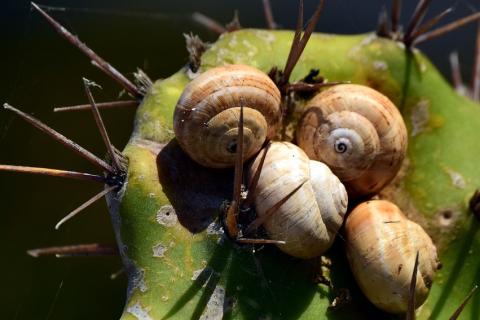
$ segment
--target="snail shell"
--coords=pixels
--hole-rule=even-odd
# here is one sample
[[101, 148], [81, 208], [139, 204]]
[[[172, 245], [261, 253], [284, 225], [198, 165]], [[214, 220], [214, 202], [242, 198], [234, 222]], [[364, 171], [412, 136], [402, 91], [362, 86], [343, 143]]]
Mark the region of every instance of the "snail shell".
[[260, 150], [265, 140], [273, 137], [280, 122], [281, 115], [280, 106], [280, 92], [272, 80], [264, 73], [252, 67], [243, 65], [229, 65], [211, 69], [203, 73], [187, 85], [178, 101], [174, 114], [174, 131], [177, 139], [182, 148], [192, 159], [205, 166], [217, 168], [229, 167], [234, 166], [237, 140], [240, 108], [243, 105], [244, 113], [244, 160], [248, 159]]
[[392, 180], [397, 173], [405, 156], [407, 145], [407, 131], [401, 115], [395, 106], [387, 97], [372, 89], [361, 85], [346, 84], [336, 86], [318, 94], [308, 103], [307, 108], [299, 123], [296, 137], [298, 145], [305, 151], [310, 158], [326, 163], [345, 185], [351, 197], [355, 198], [376, 193]]
[[407, 311], [408, 305], [409, 289], [414, 267], [417, 250], [419, 253], [419, 262], [416, 283], [415, 298], [417, 308], [426, 300], [436, 272], [440, 265], [437, 256], [436, 248], [427, 233], [417, 224], [407, 219], [397, 206], [388, 201], [380, 200], [374, 200], [360, 204], [348, 215], [345, 226], [346, 240], [346, 250], [351, 269], [359, 286], [370, 301], [379, 308], [391, 313], [403, 313]]
[[[309, 258], [319, 256], [329, 248], [333, 242], [335, 236], [343, 222], [343, 218], [347, 208], [347, 195], [344, 186], [325, 164], [317, 161], [311, 161], [301, 149], [289, 142], [273, 142], [269, 146], [260, 175], [254, 198], [256, 212], [259, 217], [265, 216], [266, 212], [304, 182], [306, 182], [275, 212], [263, 224], [271, 239], [286, 241], [278, 246], [281, 250], [290, 255], [301, 258]], [[255, 175], [261, 162], [263, 151], [254, 160], [248, 171], [249, 181]]]

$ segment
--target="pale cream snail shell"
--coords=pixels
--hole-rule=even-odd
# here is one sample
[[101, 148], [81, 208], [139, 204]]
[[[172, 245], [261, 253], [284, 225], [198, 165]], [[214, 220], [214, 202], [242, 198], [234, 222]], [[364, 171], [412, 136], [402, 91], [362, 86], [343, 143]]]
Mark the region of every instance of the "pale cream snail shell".
[[392, 180], [399, 170], [406, 153], [407, 143], [407, 131], [401, 115], [393, 103], [384, 95], [370, 88], [364, 86], [351, 84], [344, 84], [335, 86], [316, 95], [308, 104], [306, 110], [299, 123], [296, 136], [297, 143], [307, 154], [310, 158], [326, 163], [345, 185], [351, 198], [355, 198], [376, 193]]
[[177, 104], [174, 114], [174, 132], [181, 147], [192, 159], [205, 166], [217, 168], [234, 166], [238, 131], [240, 108], [243, 104], [244, 114], [244, 160], [248, 159], [259, 151], [266, 139], [271, 139], [275, 134], [281, 118], [280, 103], [280, 93], [274, 82], [264, 73], [252, 67], [244, 65], [229, 65], [211, 69], [203, 73], [188, 84], [184, 90]]
[[437, 256], [436, 248], [427, 233], [417, 224], [407, 219], [397, 206], [388, 201], [380, 200], [371, 200], [358, 205], [347, 217], [345, 227], [347, 257], [355, 278], [359, 286], [370, 301], [379, 308], [391, 313], [403, 313], [407, 311], [410, 286], [417, 250], [419, 254], [419, 261], [415, 294], [416, 307], [420, 306], [426, 300], [436, 272], [440, 265]]
[[[290, 255], [301, 258], [310, 258], [318, 256], [325, 252], [332, 244], [336, 234], [343, 222], [343, 218], [347, 208], [347, 195], [344, 186], [325, 164], [317, 161], [311, 161], [303, 151], [295, 145], [287, 142], [273, 142], [269, 146], [255, 191], [254, 201], [257, 215], [261, 218], [272, 207], [301, 185], [297, 191], [265, 221], [264, 226], [271, 239], [284, 241], [287, 243], [278, 245], [281, 250]], [[264, 152], [260, 152], [249, 168], [248, 175], [250, 180], [256, 174]]]

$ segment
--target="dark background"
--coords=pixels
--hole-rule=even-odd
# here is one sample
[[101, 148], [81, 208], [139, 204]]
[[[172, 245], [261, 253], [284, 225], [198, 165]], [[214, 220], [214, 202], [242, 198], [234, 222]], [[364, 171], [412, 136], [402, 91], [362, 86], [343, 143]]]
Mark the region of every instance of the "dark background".
[[[117, 258], [34, 259], [24, 254], [27, 249], [45, 246], [95, 242], [115, 243], [105, 203], [101, 201], [67, 224], [59, 231], [54, 230], [55, 223], [64, 215], [100, 190], [100, 186], [87, 182], [66, 181], [58, 178], [31, 176], [0, 172], [0, 284], [0, 319], [104, 319], [119, 318], [123, 305], [126, 281], [124, 274], [116, 280], [110, 280], [110, 275], [122, 268]], [[239, 9], [241, 24], [247, 27], [261, 27], [265, 26], [261, 0], [226, 1], [214, 0], [187, 0], [161, 1], [157, 0], [59, 1], [41, 0], [41, 4], [71, 8], [50, 13], [98, 53], [130, 78], [138, 66], [144, 69], [152, 79], [166, 77], [185, 64], [187, 57], [182, 33], [192, 31], [208, 41], [215, 41], [216, 35], [195, 24], [190, 17], [195, 10], [205, 13], [223, 23], [230, 22], [235, 9]], [[105, 151], [90, 112], [55, 114], [51, 110], [57, 106], [86, 103], [81, 78], [86, 77], [102, 85], [104, 90], [95, 92], [96, 101], [109, 101], [116, 98], [120, 91], [118, 86], [89, 64], [89, 60], [56, 34], [38, 13], [30, 11], [28, 1], [10, 1], [0, 0], [0, 102], [8, 102], [34, 115], [98, 155], [103, 155]], [[49, 167], [97, 173], [91, 165], [6, 111], [0, 110], [0, 163]], [[390, 6], [391, 1], [328, 0], [316, 31], [338, 33], [359, 33], [371, 31], [376, 26], [379, 9], [384, 5]], [[454, 50], [459, 50], [465, 79], [470, 79], [475, 41], [475, 25], [471, 25], [420, 47], [449, 78], [448, 54]], [[120, 149], [125, 145], [131, 131], [134, 109], [104, 110], [103, 115], [114, 144]], [[479, 0], [461, 1], [437, 0], [432, 4], [429, 17], [456, 3], [456, 10], [446, 21], [467, 15], [480, 7]], [[297, 1], [271, 0], [276, 20], [285, 28], [292, 29], [295, 25]], [[413, 11], [416, 1], [406, 1], [401, 20], [406, 22]], [[305, 1], [306, 16], [312, 14], [316, 1]]]

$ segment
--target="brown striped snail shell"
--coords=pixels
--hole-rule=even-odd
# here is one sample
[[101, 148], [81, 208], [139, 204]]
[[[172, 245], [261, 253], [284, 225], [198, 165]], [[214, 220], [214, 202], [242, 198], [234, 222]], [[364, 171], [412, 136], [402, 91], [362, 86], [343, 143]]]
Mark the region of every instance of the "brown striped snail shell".
[[243, 105], [244, 115], [244, 160], [248, 159], [257, 153], [261, 148], [266, 139], [271, 139], [275, 134], [281, 118], [280, 103], [280, 93], [274, 82], [264, 73], [252, 67], [244, 65], [229, 65], [210, 69], [196, 78], [187, 85], [178, 101], [174, 114], [174, 132], [181, 147], [192, 159], [205, 166], [217, 168], [230, 167], [234, 165], [238, 131], [240, 108]]
[[[325, 164], [317, 161], [311, 161], [303, 151], [295, 145], [287, 142], [273, 142], [269, 146], [260, 175], [254, 198], [256, 212], [259, 217], [264, 216], [270, 208], [286, 197], [299, 186], [302, 186], [267, 219], [263, 225], [271, 239], [284, 241], [287, 243], [277, 245], [281, 250], [290, 255], [301, 258], [310, 258], [318, 256], [325, 252], [332, 244], [336, 234], [343, 222], [343, 218], [347, 208], [347, 194], [343, 185]], [[260, 152], [249, 168], [248, 173], [249, 181], [256, 174], [264, 152]]]
[[370, 301], [379, 308], [391, 313], [403, 313], [407, 311], [409, 296], [409, 291], [417, 250], [419, 254], [419, 262], [416, 282], [415, 299], [417, 308], [424, 303], [427, 297], [436, 272], [440, 266], [437, 256], [436, 248], [427, 233], [417, 224], [407, 219], [397, 206], [388, 201], [380, 200], [371, 200], [358, 205], [347, 217], [345, 227], [347, 256], [352, 271], [359, 286]]
[[331, 88], [318, 94], [308, 103], [307, 108], [299, 123], [296, 136], [298, 145], [305, 151], [310, 158], [326, 163], [345, 185], [351, 198], [356, 198], [377, 193], [395, 177], [405, 156], [407, 145], [407, 133], [403, 118], [393, 103], [384, 95], [370, 88], [364, 86], [351, 84], [343, 84]]

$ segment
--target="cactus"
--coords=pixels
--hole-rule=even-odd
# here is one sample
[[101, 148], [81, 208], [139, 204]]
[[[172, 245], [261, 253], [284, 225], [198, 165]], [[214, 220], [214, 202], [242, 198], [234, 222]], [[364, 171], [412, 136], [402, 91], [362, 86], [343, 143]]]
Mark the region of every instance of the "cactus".
[[[120, 158], [113, 150], [108, 165], [124, 172], [123, 156], [128, 163], [125, 177], [110, 173], [104, 181], [109, 192], [107, 198], [120, 254], [128, 276], [128, 296], [122, 319], [235, 319], [369, 319], [398, 318], [375, 309], [363, 296], [355, 284], [342, 250], [344, 245], [340, 236], [325, 257], [306, 261], [288, 257], [272, 246], [255, 246], [236, 243], [225, 236], [219, 220], [224, 202], [232, 199], [233, 171], [202, 168], [186, 156], [175, 141], [172, 128], [173, 111], [180, 94], [194, 72], [202, 72], [220, 65], [238, 63], [250, 65], [268, 73], [275, 67], [281, 70], [288, 58], [295, 32], [277, 30], [241, 29], [225, 33], [200, 56], [192, 58], [192, 63], [166, 79], [156, 81], [143, 91], [136, 86], [126, 88], [135, 98], [141, 98], [132, 135]], [[478, 214], [476, 189], [480, 186], [479, 148], [480, 104], [460, 95], [450, 86], [426, 57], [411, 46], [415, 41], [433, 33], [404, 38], [405, 43], [372, 33], [347, 36], [313, 33], [288, 80], [292, 83], [300, 82], [314, 69], [320, 70], [322, 77], [334, 81], [345, 81], [367, 85], [385, 94], [399, 107], [409, 130], [408, 155], [398, 178], [378, 196], [394, 202], [413, 220], [422, 225], [432, 237], [439, 251], [443, 267], [438, 274], [426, 303], [416, 311], [416, 319], [444, 319], [452, 315], [480, 280], [480, 260], [478, 250], [480, 245], [479, 224], [474, 213]], [[284, 139], [289, 139], [305, 102], [301, 95], [296, 95], [293, 109], [285, 124]], [[462, 319], [479, 319], [478, 296], [473, 296], [473, 302], [464, 307]]]
[[[216, 183], [224, 183], [223, 190], [208, 194], [216, 172], [200, 168], [183, 155], [172, 138], [172, 113], [177, 100], [188, 80], [187, 70], [182, 70], [169, 78], [155, 83], [138, 110], [135, 131], [124, 152], [129, 160], [129, 180], [120, 204], [119, 217], [121, 222], [120, 237], [129, 249], [125, 253], [135, 266], [132, 276], [133, 287], [124, 319], [129, 319], [129, 312], [140, 308], [155, 318], [162, 318], [168, 314], [181, 318], [218, 308], [218, 298], [222, 299], [222, 307], [232, 303], [231, 318], [247, 319], [253, 315], [307, 319], [324, 315], [334, 294], [325, 285], [312, 283], [313, 272], [321, 272], [322, 265], [293, 260], [270, 248], [254, 253], [231, 244], [209, 229], [194, 235], [179, 223], [169, 227], [161, 222], [172, 202], [178, 202], [182, 192], [192, 203], [172, 205], [186, 215], [184, 223], [202, 225], [203, 221], [189, 221], [205, 215], [205, 211], [219, 209], [222, 201], [230, 197], [230, 182], [223, 179]], [[413, 220], [421, 222], [438, 245], [444, 265], [426, 303], [419, 312], [418, 317], [440, 319], [453, 312], [470, 290], [479, 280], [476, 250], [478, 224], [469, 209], [468, 201], [480, 183], [480, 169], [475, 165], [477, 128], [480, 124], [480, 110], [477, 104], [459, 95], [448, 85], [435, 68], [421, 53], [416, 52], [411, 56], [397, 43], [371, 34], [354, 36], [336, 36], [313, 34], [303, 56], [292, 75], [292, 79], [300, 81], [313, 67], [320, 69], [326, 78], [366, 84], [384, 93], [400, 106], [409, 128], [410, 135], [408, 159], [401, 177], [382, 195], [403, 207]], [[202, 70], [226, 63], [250, 64], [266, 72], [285, 61], [294, 33], [286, 31], [242, 30], [224, 35], [202, 57]], [[350, 276], [340, 253], [332, 252], [332, 288], [352, 288]], [[335, 318], [369, 317], [365, 300], [355, 303], [328, 314]], [[409, 88], [403, 88], [409, 65], [415, 60], [419, 67], [411, 65]], [[195, 176], [200, 185], [188, 186]], [[199, 272], [203, 275], [195, 281], [190, 279]], [[464, 314], [475, 313], [472, 306]], [[155, 256], [160, 247], [162, 252], [161, 257]], [[154, 148], [163, 148], [158, 156]], [[470, 138], [455, 142], [461, 136]], [[406, 90], [406, 97], [402, 98], [402, 90]]]

